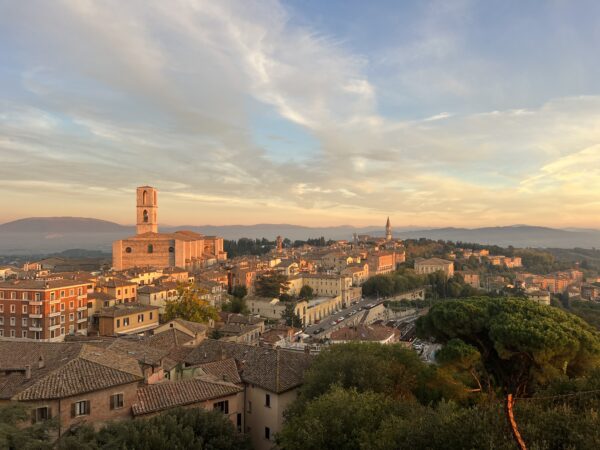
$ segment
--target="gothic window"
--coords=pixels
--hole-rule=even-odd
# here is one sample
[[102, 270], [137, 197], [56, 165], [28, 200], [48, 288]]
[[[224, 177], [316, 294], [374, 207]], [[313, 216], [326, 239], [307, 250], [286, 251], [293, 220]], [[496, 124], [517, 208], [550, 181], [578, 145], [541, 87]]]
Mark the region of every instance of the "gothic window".
[[143, 212], [143, 220], [146, 224], [147, 223], [149, 219], [148, 212], [149, 211], [145, 210]]
[[143, 193], [142, 204], [145, 205], [147, 204], [147, 191], [144, 190]]
[[154, 245], [150, 244], [148, 246], [148, 253], [153, 253], [153, 246]]

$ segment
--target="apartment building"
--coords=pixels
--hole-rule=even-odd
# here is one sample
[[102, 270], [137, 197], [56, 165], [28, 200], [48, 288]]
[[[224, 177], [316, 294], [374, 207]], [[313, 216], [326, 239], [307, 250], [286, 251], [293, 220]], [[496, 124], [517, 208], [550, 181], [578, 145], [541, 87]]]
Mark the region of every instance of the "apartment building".
[[0, 283], [0, 337], [33, 339], [41, 341], [63, 341], [66, 334], [86, 334], [88, 326], [87, 284], [81, 281], [61, 279], [57, 280], [14, 280]]

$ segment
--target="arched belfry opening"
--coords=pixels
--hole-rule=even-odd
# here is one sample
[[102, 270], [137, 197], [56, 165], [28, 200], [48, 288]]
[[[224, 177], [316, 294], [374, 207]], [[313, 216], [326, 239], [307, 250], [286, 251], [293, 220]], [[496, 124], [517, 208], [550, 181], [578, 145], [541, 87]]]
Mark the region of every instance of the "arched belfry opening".
[[137, 234], [152, 233], [158, 233], [157, 218], [157, 190], [150, 186], [137, 187]]

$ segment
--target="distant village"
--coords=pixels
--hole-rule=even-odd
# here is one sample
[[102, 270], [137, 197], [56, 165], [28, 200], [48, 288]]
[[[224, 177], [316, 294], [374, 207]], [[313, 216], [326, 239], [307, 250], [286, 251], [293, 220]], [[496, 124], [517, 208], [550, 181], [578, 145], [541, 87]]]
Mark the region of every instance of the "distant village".
[[[327, 346], [348, 342], [400, 343], [415, 350], [425, 361], [433, 358], [432, 347], [415, 339], [415, 320], [427, 311], [432, 302], [462, 294], [517, 294], [544, 305], [557, 301], [600, 301], [600, 277], [577, 266], [542, 274], [528, 271], [527, 256], [496, 254], [483, 246], [449, 245], [432, 241], [403, 242], [394, 238], [391, 222], [387, 219], [384, 238], [361, 235], [329, 243], [294, 245], [278, 236], [273, 248], [260, 255], [243, 255], [229, 258], [222, 238], [188, 231], [158, 232], [158, 191], [147, 185], [136, 190], [137, 234], [114, 243], [110, 269], [92, 260], [47, 258], [23, 264], [0, 266], [0, 397], [3, 403], [20, 402], [32, 409], [32, 422], [58, 417], [60, 433], [85, 421], [96, 425], [112, 420], [148, 417], [176, 407], [200, 407], [223, 412], [240, 432], [248, 433], [255, 449], [272, 449], [274, 435], [281, 430], [284, 411], [296, 397], [312, 358]], [[187, 292], [217, 315], [203, 322], [172, 316], [167, 309]]]

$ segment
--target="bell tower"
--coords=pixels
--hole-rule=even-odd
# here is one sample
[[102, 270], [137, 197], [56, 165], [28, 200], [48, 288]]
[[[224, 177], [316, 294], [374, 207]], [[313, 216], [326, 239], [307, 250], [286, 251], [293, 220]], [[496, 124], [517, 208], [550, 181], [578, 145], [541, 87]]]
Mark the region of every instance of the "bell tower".
[[386, 237], [386, 241], [391, 241], [392, 239], [392, 229], [389, 217], [387, 219], [385, 230]]
[[136, 195], [137, 203], [137, 234], [141, 234], [149, 232], [158, 233], [157, 216], [157, 211], [158, 207], [157, 200], [157, 190], [149, 186], [137, 187]]

